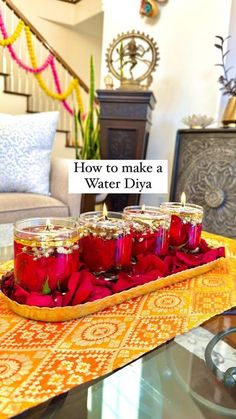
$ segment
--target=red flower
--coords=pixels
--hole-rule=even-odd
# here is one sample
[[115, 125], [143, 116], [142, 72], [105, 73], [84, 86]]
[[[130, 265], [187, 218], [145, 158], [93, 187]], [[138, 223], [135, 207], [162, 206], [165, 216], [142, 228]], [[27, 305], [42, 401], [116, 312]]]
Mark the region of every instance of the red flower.
[[134, 277], [129, 275], [124, 272], [120, 272], [117, 282], [116, 282], [112, 284], [112, 289], [113, 293], [117, 293], [122, 291], [133, 287], [136, 286], [136, 282]]
[[45, 274], [49, 279], [49, 286], [51, 290], [57, 290], [57, 289], [61, 290], [66, 289], [68, 285], [68, 281], [73, 272], [77, 272], [80, 266], [79, 255], [79, 251], [74, 251], [70, 254], [57, 254], [48, 258], [42, 258], [38, 260], [43, 261], [45, 265], [41, 267], [44, 269], [45, 267]]
[[68, 290], [64, 296], [63, 295], [63, 300], [62, 304], [63, 306], [70, 305], [76, 305], [85, 302], [88, 298], [92, 292], [93, 288], [92, 283], [94, 277], [88, 270], [84, 269], [79, 272], [74, 272], [69, 279], [68, 284]]
[[83, 261], [84, 261], [86, 266], [93, 272], [100, 272], [107, 271], [114, 266], [115, 258], [116, 240], [111, 239], [109, 240], [105, 240], [99, 237], [95, 237], [90, 235], [80, 239], [80, 247]]
[[189, 223], [186, 224], [186, 229], [188, 237], [188, 242], [186, 248], [190, 250], [192, 250], [196, 249], [199, 245], [201, 237], [202, 225], [202, 223], [199, 223], [196, 225]]
[[158, 273], [162, 275], [166, 272], [166, 267], [163, 261], [157, 256], [150, 254], [146, 256], [139, 256], [136, 265], [134, 265], [133, 270], [134, 274], [143, 274], [154, 270], [158, 271]]
[[79, 272], [78, 271], [79, 277], [78, 286], [74, 294], [73, 298], [71, 302], [71, 305], [75, 305], [83, 303], [87, 301], [89, 297], [93, 290], [93, 286], [92, 284], [93, 278], [94, 276], [87, 270], [83, 270]]
[[11, 298], [20, 304], [27, 304], [27, 300], [30, 294], [28, 293], [30, 292], [25, 291], [20, 285], [16, 284], [15, 283], [14, 289], [12, 293]]
[[78, 270], [80, 265], [79, 258], [79, 251], [75, 251], [70, 254], [58, 254], [51, 256], [38, 258], [34, 260], [34, 256], [24, 253], [17, 254], [15, 258], [15, 277], [17, 282], [24, 288], [29, 291], [39, 292], [43, 293], [44, 286], [47, 280], [47, 285], [50, 291], [58, 290], [66, 288], [68, 280], [72, 273]]
[[39, 275], [39, 271], [36, 268], [36, 261], [33, 261], [32, 256], [25, 253], [21, 253], [16, 255], [14, 263], [15, 281], [25, 289], [25, 290], [30, 291], [41, 292], [44, 283], [46, 279], [44, 275]]
[[170, 244], [173, 246], [178, 246], [182, 245], [186, 243], [188, 239], [188, 235], [187, 230], [188, 229], [187, 224], [184, 224], [182, 219], [176, 215], [172, 215], [171, 219], [170, 234]]
[[54, 291], [52, 295], [53, 300], [56, 307], [61, 307], [63, 304], [63, 297], [62, 293], [58, 291]]
[[26, 300], [26, 304], [32, 306], [45, 307], [49, 307], [51, 308], [55, 306], [52, 295], [43, 295], [39, 293], [33, 292], [29, 294]]
[[6, 274], [2, 276], [1, 286], [1, 290], [6, 296], [11, 297], [12, 291], [13, 291], [14, 283], [14, 272], [13, 270], [6, 273]]
[[93, 280], [93, 288], [92, 292], [89, 297], [88, 301], [92, 301], [103, 298], [112, 294], [112, 281], [108, 281], [103, 278], [104, 277], [96, 278], [94, 275]]
[[139, 255], [146, 255], [153, 251], [153, 250], [155, 246], [155, 233], [150, 233], [152, 232], [148, 231], [144, 234], [143, 232], [135, 232], [134, 230], [133, 235], [133, 240], [132, 253], [135, 258]]
[[123, 291], [127, 289], [153, 281], [161, 277], [163, 275], [160, 275], [160, 271], [156, 270], [153, 270], [143, 274], [131, 275], [130, 275], [124, 272], [122, 272], [119, 274], [117, 282], [112, 285], [112, 289], [113, 293], [115, 293]]
[[123, 236], [115, 240], [115, 249], [114, 262], [114, 266], [120, 266], [124, 267], [125, 266], [129, 266], [131, 261], [132, 245], [132, 238], [131, 233], [127, 235]]
[[209, 249], [210, 251], [210, 248], [207, 242], [203, 239], [201, 239], [199, 245], [199, 252], [204, 253], [206, 253]]

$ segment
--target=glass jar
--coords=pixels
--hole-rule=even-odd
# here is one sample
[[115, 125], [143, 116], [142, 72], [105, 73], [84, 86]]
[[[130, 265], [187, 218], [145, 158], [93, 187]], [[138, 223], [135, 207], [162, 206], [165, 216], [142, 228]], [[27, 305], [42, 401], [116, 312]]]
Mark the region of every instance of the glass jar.
[[14, 226], [14, 272], [15, 280], [21, 287], [30, 292], [37, 292], [43, 294], [49, 294], [53, 291], [57, 290], [61, 292], [67, 289], [68, 278], [79, 269], [79, 238], [77, 224], [73, 220], [61, 218], [36, 218], [23, 220], [16, 222]]

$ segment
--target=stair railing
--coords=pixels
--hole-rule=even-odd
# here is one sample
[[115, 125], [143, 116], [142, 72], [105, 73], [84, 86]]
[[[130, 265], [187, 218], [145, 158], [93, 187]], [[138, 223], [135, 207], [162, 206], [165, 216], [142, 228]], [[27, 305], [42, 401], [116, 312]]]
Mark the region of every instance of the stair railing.
[[[12, 59], [6, 47], [0, 47], [0, 74], [5, 75], [5, 92], [27, 96], [27, 112], [36, 112], [54, 110], [60, 110], [60, 117], [58, 130], [66, 133], [66, 146], [74, 146], [73, 137], [70, 133], [74, 131], [73, 126], [73, 118], [60, 101], [53, 99], [44, 93], [34, 75], [20, 68], [16, 62]], [[78, 80], [81, 90], [82, 101], [86, 99], [89, 88], [85, 83], [60, 55], [52, 48], [41, 34], [12, 2], [11, 0], [0, 0], [0, 5], [3, 16], [9, 35], [13, 33], [20, 19], [25, 25], [29, 27], [32, 35], [35, 54], [39, 65], [46, 61], [49, 54], [53, 55], [56, 68], [61, 89], [64, 93], [72, 80]], [[18, 57], [29, 66], [31, 65], [30, 59], [27, 50], [27, 44], [26, 39], [22, 34], [14, 43], [14, 49]], [[42, 74], [43, 79], [46, 85], [56, 92], [55, 87], [55, 80], [49, 66]], [[75, 100], [72, 94], [66, 100], [69, 108], [73, 109]]]

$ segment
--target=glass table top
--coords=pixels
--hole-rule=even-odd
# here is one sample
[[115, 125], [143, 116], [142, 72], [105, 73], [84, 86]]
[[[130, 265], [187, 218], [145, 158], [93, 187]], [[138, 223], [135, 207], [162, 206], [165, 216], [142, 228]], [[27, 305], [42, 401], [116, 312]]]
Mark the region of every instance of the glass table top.
[[12, 246], [13, 240], [13, 224], [0, 224], [0, 261], [8, 260], [12, 258], [13, 256], [13, 250]]
[[[218, 332], [230, 327], [236, 327], [236, 316], [228, 314], [217, 316], [208, 321], [201, 326], [152, 351], [141, 358], [106, 377], [78, 387], [22, 414], [18, 418], [46, 418], [64, 419], [66, 416], [71, 419], [200, 419], [212, 419], [236, 418], [236, 386], [229, 389], [219, 382], [206, 365], [204, 359], [205, 348], [210, 339]], [[231, 366], [236, 366], [236, 334], [232, 334], [228, 339], [220, 342], [213, 352], [213, 361], [224, 371]]]
[[[183, 335], [177, 337], [173, 340], [150, 352], [137, 360], [108, 376], [78, 386], [70, 391], [52, 399], [23, 413], [16, 417], [21, 418], [64, 419], [67, 415], [68, 419], [190, 419], [213, 419], [236, 418], [236, 386], [229, 388], [219, 381], [206, 365], [204, 354], [208, 342], [218, 333], [230, 327], [236, 327], [236, 320], [235, 311], [233, 311], [212, 318], [199, 327]], [[212, 355], [213, 361], [222, 372], [231, 367], [236, 367], [236, 332], [217, 344], [214, 349]], [[7, 260], [12, 257], [12, 241], [13, 225], [3, 224], [0, 228], [0, 260]]]

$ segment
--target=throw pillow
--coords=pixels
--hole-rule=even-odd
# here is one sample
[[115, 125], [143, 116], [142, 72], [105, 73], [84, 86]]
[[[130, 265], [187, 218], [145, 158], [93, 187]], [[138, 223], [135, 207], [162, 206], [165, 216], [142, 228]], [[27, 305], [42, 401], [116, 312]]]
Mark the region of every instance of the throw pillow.
[[52, 146], [56, 130], [59, 112], [44, 112], [42, 113], [28, 114], [15, 116], [4, 114], [0, 114], [0, 192], [26, 192], [42, 194], [49, 194], [50, 159]]

